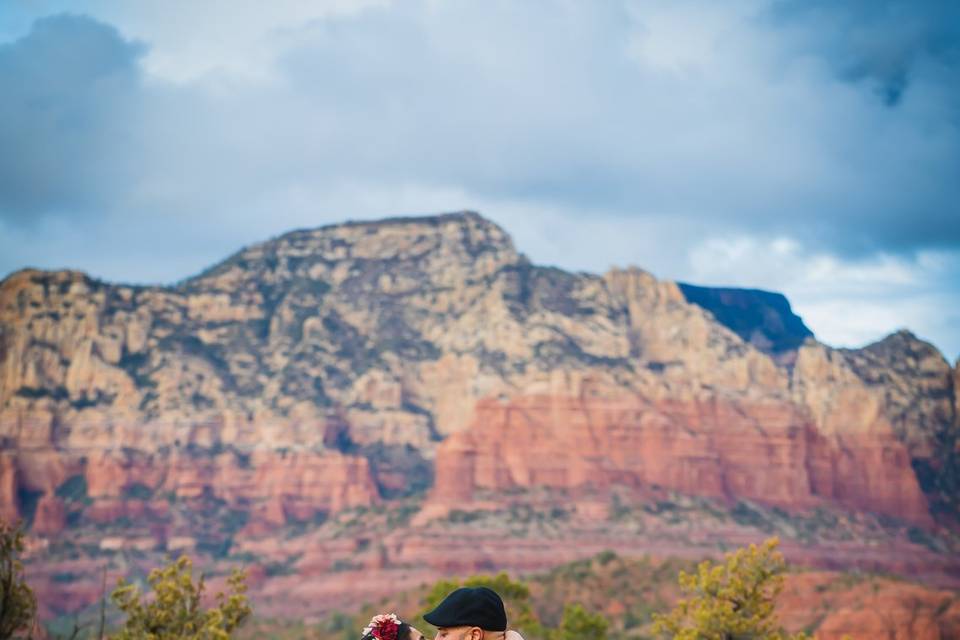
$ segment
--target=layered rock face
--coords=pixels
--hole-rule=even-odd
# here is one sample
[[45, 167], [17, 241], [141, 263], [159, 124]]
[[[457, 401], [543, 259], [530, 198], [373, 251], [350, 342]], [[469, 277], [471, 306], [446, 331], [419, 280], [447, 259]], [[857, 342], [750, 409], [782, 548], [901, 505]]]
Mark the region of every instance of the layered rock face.
[[902, 330], [860, 350], [842, 350], [838, 352], [845, 363], [868, 388], [881, 398], [881, 410], [909, 452], [921, 486], [930, 495], [933, 511], [957, 524], [960, 514], [960, 415], [958, 389], [960, 378], [957, 367], [952, 368], [934, 347], [918, 339], [910, 331]]
[[[763, 343], [747, 341], [718, 319], [723, 314], [689, 303], [679, 287], [633, 267], [597, 276], [535, 266], [517, 252], [503, 230], [473, 213], [303, 229], [243, 250], [206, 272], [172, 287], [135, 287], [99, 282], [77, 272], [22, 271], [0, 283], [0, 514], [31, 511], [36, 530], [50, 536], [71, 521], [121, 511], [131, 505], [213, 497], [271, 524], [417, 491], [437, 472], [432, 497], [437, 504], [514, 486], [583, 487], [594, 485], [658, 486], [709, 496], [755, 499], [799, 510], [825, 501], [929, 523], [928, 499], [938, 503], [955, 474], [935, 443], [942, 433], [956, 434], [955, 376], [940, 354], [909, 334], [861, 351], [837, 351], [809, 340], [784, 358]], [[82, 477], [86, 493], [65, 512], [60, 504], [79, 484]], [[920, 484], [913, 470], [925, 463], [940, 482]], [[917, 352], [914, 365], [895, 354]]]
[[472, 429], [449, 437], [438, 452], [434, 502], [462, 509], [476, 498], [478, 491], [497, 492], [522, 487], [546, 486], [568, 490], [573, 494], [620, 485], [640, 489], [653, 487], [730, 500], [745, 499], [796, 510], [827, 503], [839, 503], [851, 508], [878, 512], [924, 524], [931, 522], [926, 501], [915, 480], [907, 452], [890, 430], [865, 437], [830, 438], [819, 432], [805, 411], [789, 404], [710, 398], [706, 399], [649, 401], [638, 396], [619, 398], [529, 396], [498, 402], [493, 400], [480, 403]]
[[0, 452], [0, 517], [8, 522], [16, 520], [19, 516], [18, 483], [16, 456], [6, 452]]

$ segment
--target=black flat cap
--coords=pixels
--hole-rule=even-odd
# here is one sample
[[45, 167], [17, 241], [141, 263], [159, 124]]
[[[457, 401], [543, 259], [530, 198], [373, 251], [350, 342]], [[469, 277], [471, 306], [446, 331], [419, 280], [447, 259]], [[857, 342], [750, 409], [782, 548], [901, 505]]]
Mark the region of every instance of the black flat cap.
[[507, 627], [507, 619], [502, 598], [494, 591], [485, 587], [463, 587], [451, 592], [435, 609], [424, 615], [424, 619], [433, 626], [442, 627], [475, 626], [488, 631], [505, 631]]

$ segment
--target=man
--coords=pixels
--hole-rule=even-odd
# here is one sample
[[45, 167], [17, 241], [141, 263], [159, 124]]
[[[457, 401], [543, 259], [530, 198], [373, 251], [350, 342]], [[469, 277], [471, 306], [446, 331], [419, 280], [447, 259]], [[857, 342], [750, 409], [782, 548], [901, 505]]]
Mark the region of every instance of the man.
[[424, 619], [438, 629], [435, 640], [506, 640], [507, 619], [503, 602], [497, 593], [487, 587], [463, 587], [451, 592], [435, 609], [424, 615]]

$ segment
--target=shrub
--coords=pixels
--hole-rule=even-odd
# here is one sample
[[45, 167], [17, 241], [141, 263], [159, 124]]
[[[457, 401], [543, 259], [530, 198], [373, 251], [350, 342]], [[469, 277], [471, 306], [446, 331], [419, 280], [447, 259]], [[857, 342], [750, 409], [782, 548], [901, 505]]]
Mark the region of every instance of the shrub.
[[150, 639], [155, 640], [225, 640], [232, 637], [233, 632], [253, 613], [246, 596], [245, 573], [236, 570], [227, 581], [231, 592], [217, 594], [215, 607], [203, 610], [201, 601], [204, 589], [204, 577], [195, 583], [192, 576], [192, 561], [185, 555], [165, 567], [151, 571], [147, 579], [154, 597], [148, 602], [136, 587], [121, 579], [110, 598], [127, 617], [120, 632], [112, 637], [116, 640]]
[[686, 595], [669, 614], [654, 614], [654, 631], [676, 640], [727, 640], [733, 638], [762, 638], [766, 640], [801, 640], [806, 638], [805, 634], [789, 635], [780, 627], [774, 611], [775, 599], [782, 589], [786, 563], [777, 549], [779, 541], [773, 537], [759, 547], [755, 545], [726, 555], [723, 563], [701, 562], [695, 574], [680, 573], [679, 581], [682, 592]]
[[24, 552], [24, 536], [21, 523], [14, 527], [0, 519], [0, 640], [6, 640], [13, 637], [20, 632], [28, 631], [32, 625], [37, 609], [36, 597], [24, 579], [22, 563], [19, 556]]
[[[442, 580], [434, 584], [425, 597], [422, 603], [425, 611], [432, 609], [437, 605], [452, 591], [462, 586], [475, 587], [481, 586], [491, 588], [503, 598], [511, 626], [521, 631], [525, 638], [536, 638], [543, 637], [543, 630], [530, 604], [530, 591], [526, 584], [512, 579], [504, 572], [491, 576], [473, 576], [462, 582], [454, 580]], [[419, 617], [413, 624], [419, 628], [427, 628], [427, 623]]]
[[579, 603], [565, 606], [560, 628], [551, 634], [553, 640], [604, 640], [607, 636], [608, 622], [602, 615], [588, 612]]

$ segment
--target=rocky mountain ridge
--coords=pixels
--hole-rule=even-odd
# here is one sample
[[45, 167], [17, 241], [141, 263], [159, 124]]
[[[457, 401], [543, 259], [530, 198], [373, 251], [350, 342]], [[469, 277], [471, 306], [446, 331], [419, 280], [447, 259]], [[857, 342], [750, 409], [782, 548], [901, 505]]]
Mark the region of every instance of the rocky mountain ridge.
[[[468, 213], [347, 224], [297, 231], [247, 248], [201, 274], [171, 287], [136, 287], [98, 282], [79, 272], [20, 271], [0, 284], [0, 516], [30, 515], [36, 534], [55, 536], [74, 523], [126, 513], [137, 503], [154, 516], [160, 543], [179, 534], [164, 517], [164, 503], [216, 499], [248, 515], [242, 535], [430, 489], [426, 513], [443, 513], [490, 492], [540, 486], [574, 493], [620, 486], [663, 489], [736, 501], [743, 497], [794, 510], [827, 504], [884, 514], [928, 527], [956, 516], [958, 374], [934, 348], [904, 332], [861, 350], [835, 350], [808, 338], [793, 350], [745, 339], [704, 307], [689, 302], [681, 287], [633, 267], [598, 276], [536, 266], [519, 253], [504, 230], [475, 213]], [[65, 498], [81, 482], [87, 504]]]

